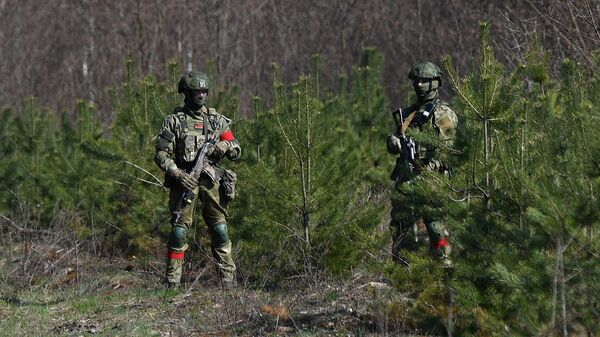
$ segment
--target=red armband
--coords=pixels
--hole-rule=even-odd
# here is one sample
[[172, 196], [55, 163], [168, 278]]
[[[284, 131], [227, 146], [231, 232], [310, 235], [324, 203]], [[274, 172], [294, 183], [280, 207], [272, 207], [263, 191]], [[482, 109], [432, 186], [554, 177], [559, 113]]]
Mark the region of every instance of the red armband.
[[175, 259], [177, 260], [184, 259], [184, 252], [177, 252], [169, 250], [167, 256], [170, 259]]
[[445, 237], [443, 238], [434, 244], [434, 249], [440, 249], [440, 248], [449, 246], [449, 241], [447, 237]]
[[233, 135], [232, 131], [228, 130], [228, 131], [220, 135], [220, 140], [223, 141], [230, 141], [235, 139], [234, 135]]

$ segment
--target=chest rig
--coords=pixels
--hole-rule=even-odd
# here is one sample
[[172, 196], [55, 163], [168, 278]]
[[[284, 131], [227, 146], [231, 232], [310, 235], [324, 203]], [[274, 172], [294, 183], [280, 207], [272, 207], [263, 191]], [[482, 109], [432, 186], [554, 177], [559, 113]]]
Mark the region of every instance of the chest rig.
[[416, 109], [416, 114], [412, 122], [411, 121], [411, 126], [417, 127], [418, 129], [422, 131], [426, 130], [429, 126], [434, 126], [434, 122], [435, 116], [434, 117], [435, 109], [437, 108], [439, 101], [435, 100], [427, 103], [419, 108], [415, 107], [414, 112]]
[[176, 152], [175, 150], [177, 164], [185, 167], [192, 166], [197, 157], [200, 150], [205, 143], [208, 136], [217, 131], [215, 127], [214, 122], [208, 111], [197, 116], [190, 113], [186, 113], [183, 109], [177, 111], [176, 115], [179, 127], [176, 142]]
[[[437, 132], [435, 124], [435, 111], [439, 103], [439, 100], [434, 100], [419, 107], [415, 107], [412, 111], [416, 113], [411, 123], [410, 127], [415, 127], [421, 131], [433, 130]], [[434, 154], [433, 149], [428, 148], [417, 142], [416, 151], [416, 156], [419, 161], [421, 165], [426, 165], [433, 158]]]

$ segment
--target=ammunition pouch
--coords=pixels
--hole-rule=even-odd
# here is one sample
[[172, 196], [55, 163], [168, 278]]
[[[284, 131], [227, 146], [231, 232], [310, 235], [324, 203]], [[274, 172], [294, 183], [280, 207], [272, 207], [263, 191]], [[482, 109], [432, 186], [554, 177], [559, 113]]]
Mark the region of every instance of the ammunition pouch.
[[234, 199], [236, 194], [236, 189], [237, 175], [231, 170], [223, 169], [222, 171], [220, 185], [219, 189], [222, 196], [226, 201], [230, 201]]
[[220, 179], [217, 178], [221, 175], [217, 172], [220, 171], [222, 171], [221, 170], [210, 164], [206, 164], [202, 171], [202, 174], [208, 177], [212, 182], [216, 182]]

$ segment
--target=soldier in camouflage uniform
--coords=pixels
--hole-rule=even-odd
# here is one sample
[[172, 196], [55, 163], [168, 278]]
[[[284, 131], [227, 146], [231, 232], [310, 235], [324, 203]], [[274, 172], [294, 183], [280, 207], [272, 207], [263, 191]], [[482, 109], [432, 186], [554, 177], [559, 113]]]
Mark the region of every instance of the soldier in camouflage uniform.
[[[189, 71], [182, 76], [178, 85], [178, 92], [185, 95], [184, 106], [176, 108], [174, 112], [166, 117], [161, 126], [157, 136], [155, 161], [165, 173], [165, 186], [170, 188], [169, 201], [172, 230], [168, 243], [168, 251], [166, 271], [166, 281], [169, 286], [178, 286], [181, 278], [185, 251], [189, 247], [186, 243], [186, 235], [193, 221], [197, 201], [201, 201], [199, 209], [210, 233], [212, 252], [217, 264], [222, 286], [227, 287], [235, 283], [234, 273], [236, 268], [231, 255], [232, 246], [227, 229], [227, 207], [234, 195], [235, 181], [235, 174], [218, 166], [219, 161], [225, 157], [235, 161], [241, 156], [241, 149], [230, 128], [231, 121], [211, 108], [206, 107], [207, 96], [210, 88], [209, 78], [204, 74], [196, 71]], [[208, 156], [209, 162], [198, 179], [194, 179], [190, 174], [199, 153], [207, 140], [213, 136], [214, 142], [208, 144]], [[191, 190], [195, 195], [189, 204], [181, 200], [185, 190]]]
[[[402, 115], [401, 121], [405, 124], [404, 130], [398, 130], [387, 138], [387, 149], [390, 154], [399, 156], [396, 161], [396, 165], [390, 178], [395, 181], [395, 188], [391, 195], [392, 206], [390, 228], [393, 233], [392, 256], [396, 262], [407, 263], [399, 254], [401, 249], [406, 249], [418, 240], [418, 232], [420, 228], [425, 227], [429, 238], [430, 247], [434, 254], [443, 261], [444, 266], [451, 267], [452, 263], [450, 257], [451, 246], [448, 231], [442, 223], [443, 213], [443, 208], [438, 200], [420, 200], [415, 192], [419, 185], [429, 184], [423, 174], [425, 170], [447, 174], [449, 169], [447, 159], [449, 152], [453, 145], [457, 123], [457, 116], [446, 104], [439, 99], [438, 89], [442, 84], [442, 71], [430, 61], [414, 65], [408, 76], [412, 81], [417, 97], [417, 102], [409, 107], [399, 111]], [[406, 139], [401, 136], [405, 130], [407, 135], [414, 131], [429, 133], [440, 142], [436, 144], [429, 142], [417, 143], [414, 147], [414, 159], [404, 158], [409, 157], [403, 149], [410, 146], [406, 144]], [[409, 239], [411, 235], [415, 235], [414, 240]]]

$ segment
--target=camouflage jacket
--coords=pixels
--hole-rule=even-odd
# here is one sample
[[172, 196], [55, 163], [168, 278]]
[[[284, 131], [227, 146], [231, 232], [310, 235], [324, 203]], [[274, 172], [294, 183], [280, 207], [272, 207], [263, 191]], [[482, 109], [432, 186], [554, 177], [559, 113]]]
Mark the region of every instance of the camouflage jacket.
[[[416, 104], [402, 110], [402, 116], [404, 121], [412, 113], [416, 111], [414, 118], [412, 119], [406, 132], [407, 136], [411, 137], [411, 133], [419, 133], [426, 138], [428, 134], [435, 138], [428, 141], [423, 141], [417, 142], [417, 151], [415, 161], [412, 165], [407, 165], [406, 161], [402, 158], [398, 158], [393, 172], [391, 178], [397, 182], [399, 176], [403, 175], [403, 171], [412, 170], [417, 172], [424, 169], [441, 172], [448, 170], [448, 156], [454, 144], [456, 129], [458, 123], [458, 119], [455, 112], [449, 108], [447, 104], [438, 99], [435, 99], [420, 105]], [[390, 154], [398, 154], [398, 150], [393, 145], [388, 137], [387, 149]], [[400, 136], [396, 132], [395, 136]]]
[[[194, 113], [185, 107], [176, 108], [174, 112], [166, 117], [163, 122], [158, 133], [155, 146], [156, 150], [155, 161], [160, 168], [167, 173], [172, 173], [179, 168], [189, 172], [193, 166], [198, 154], [205, 142], [205, 133], [218, 134], [218, 140], [227, 142], [229, 148], [226, 153], [227, 157], [232, 160], [238, 160], [241, 154], [241, 147], [230, 129], [231, 120], [218, 113], [215, 109], [203, 107], [199, 113]], [[218, 164], [218, 159], [211, 158], [212, 164]]]

